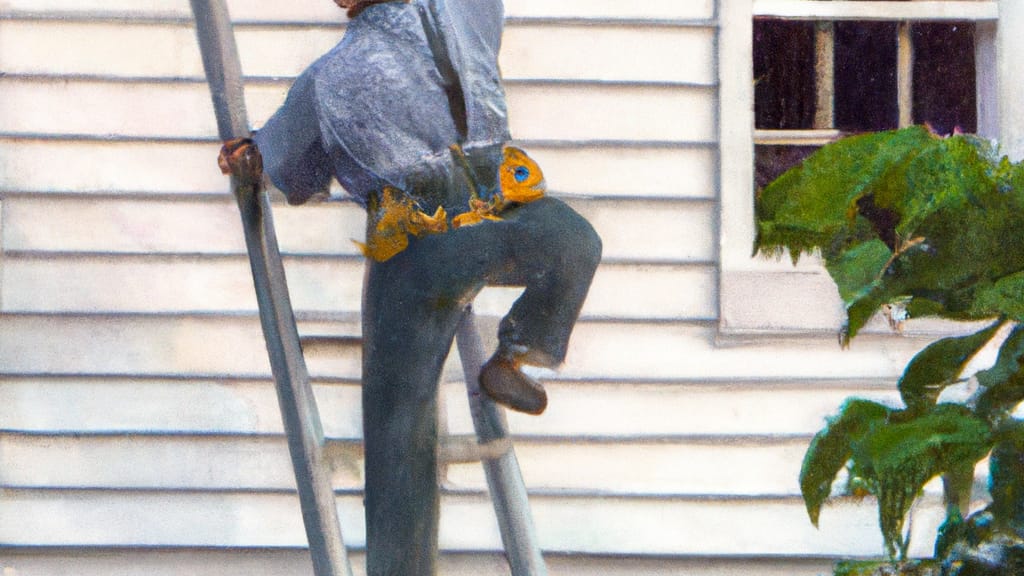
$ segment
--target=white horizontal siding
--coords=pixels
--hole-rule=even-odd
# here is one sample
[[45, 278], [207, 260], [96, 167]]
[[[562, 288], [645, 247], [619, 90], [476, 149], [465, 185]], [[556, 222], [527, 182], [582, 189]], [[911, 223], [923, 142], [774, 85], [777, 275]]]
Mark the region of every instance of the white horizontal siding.
[[[4, 553], [3, 565], [8, 566], [20, 576], [48, 576], [65, 573], [72, 566], [76, 576], [214, 576], [308, 576], [312, 570], [307, 551], [280, 549], [276, 550], [254, 549], [227, 552], [201, 549], [170, 550], [150, 550], [76, 551], [45, 549], [39, 550], [15, 549]], [[772, 559], [676, 558], [647, 559], [634, 557], [609, 557], [559, 556], [553, 555], [546, 558], [550, 573], [562, 576], [655, 576], [734, 576], [738, 574], [762, 576], [819, 576], [831, 569], [827, 560]], [[441, 555], [439, 573], [451, 576], [498, 576], [508, 574], [507, 561], [497, 553], [464, 554], [448, 553]], [[355, 576], [365, 576], [363, 555], [358, 551], [350, 554]]]
[[[226, 198], [216, 200], [44, 197], [21, 194], [10, 197], [4, 206], [7, 223], [1, 237], [9, 254], [0, 285], [0, 309], [8, 312], [67, 313], [173, 313], [254, 311], [255, 303], [239, 221], [232, 202]], [[585, 318], [709, 319], [715, 316], [711, 206], [687, 202], [671, 203], [659, 200], [609, 200], [572, 200], [572, 204], [593, 222], [604, 240], [606, 265], [599, 270], [583, 313]], [[354, 313], [358, 311], [363, 263], [352, 240], [363, 238], [363, 211], [351, 203], [306, 207], [276, 206], [275, 217], [283, 252], [308, 256], [287, 260], [293, 302], [300, 312]], [[476, 305], [480, 314], [501, 315], [519, 293], [513, 289], [486, 290]], [[638, 274], [647, 280], [636, 285]], [[635, 298], [620, 298], [627, 291]]]
[[[4, 205], [8, 226], [3, 229], [2, 241], [6, 251], [21, 253], [59, 253], [241, 255], [246, 253], [238, 208], [225, 189], [219, 196], [210, 198], [124, 197], [53, 196], [28, 194], [8, 195]], [[286, 254], [327, 255], [356, 254], [356, 249], [351, 240], [362, 238], [365, 225], [365, 211], [351, 203], [326, 203], [309, 206], [289, 206], [282, 203], [274, 205], [273, 216], [281, 251]]]
[[[114, 315], [54, 316], [29, 314], [0, 316], [0, 328], [7, 337], [0, 341], [0, 365], [6, 373], [194, 375], [265, 376], [269, 371], [256, 316], [194, 316]], [[840, 349], [833, 338], [807, 338], [785, 342], [768, 342], [757, 346], [721, 347], [714, 344], [715, 330], [710, 326], [655, 322], [581, 322], [574, 331], [574, 341], [563, 374], [574, 379], [610, 379], [641, 380], [676, 379], [683, 375], [690, 379], [810, 379], [827, 377], [862, 378], [895, 378], [912, 355], [927, 343], [927, 338], [864, 336], [849, 350]], [[335, 378], [359, 378], [358, 347], [349, 343], [316, 345], [314, 341], [306, 349], [312, 373]], [[343, 334], [359, 334], [356, 322], [339, 322], [334, 329]]]
[[[199, 378], [176, 380], [79, 376], [64, 378], [42, 377], [5, 377], [0, 384], [0, 397], [4, 400], [0, 409], [4, 429], [35, 434], [126, 434], [130, 433], [198, 436], [251, 435], [284, 434], [273, 384], [269, 381], [208, 380]], [[354, 440], [361, 437], [360, 392], [357, 383], [328, 384], [317, 381], [314, 388], [323, 418], [325, 434], [332, 439]]]
[[[710, 27], [652, 27], [643, 31], [643, 43], [636, 45], [637, 29], [625, 26], [568, 25], [510, 25], [503, 38], [501, 62], [503, 75], [509, 79], [554, 78], [569, 80], [590, 80], [683, 83], [710, 85], [716, 84], [714, 64], [714, 29]], [[550, 38], [557, 38], [557, 53], [551, 50]], [[594, 42], [594, 38], [601, 38], [601, 42]]]
[[[229, 258], [191, 257], [81, 257], [48, 256], [27, 258], [7, 257], [3, 271], [4, 279], [0, 300], [6, 312], [97, 313], [107, 312], [168, 313], [257, 311], [256, 302], [248, 259], [241, 256]], [[359, 312], [364, 261], [360, 258], [301, 258], [286, 260], [286, 267], [292, 304], [297, 312]]]
[[[7, 78], [0, 81], [5, 97], [0, 103], [0, 124], [8, 134], [43, 134], [140, 138], [151, 137], [187, 139], [216, 137], [216, 125], [207, 87], [201, 83], [141, 82], [121, 83], [85, 80], [52, 80]], [[714, 116], [708, 104], [712, 91], [706, 87], [683, 88], [606, 84], [592, 84], [584, 91], [571, 84], [526, 84], [507, 85], [510, 125], [513, 135], [520, 140], [578, 141], [709, 142], [715, 139]], [[288, 83], [252, 85], [245, 92], [251, 120], [255, 126], [262, 125], [284, 100]]]
[[[867, 537], [876, 522], [876, 511], [871, 503], [842, 502], [823, 511], [819, 530], [808, 522], [802, 501], [794, 498], [728, 499], [574, 497], [533, 495], [531, 501], [541, 547], [549, 552], [659, 555], [678, 554], [710, 556], [731, 555], [738, 548], [770, 551], [767, 556], [874, 554], [881, 544], [881, 536]], [[0, 540], [8, 545], [87, 546], [292, 547], [305, 544], [297, 497], [287, 493], [247, 492], [142, 492], [6, 490], [4, 503], [7, 513], [0, 517]], [[481, 495], [452, 495], [443, 498], [440, 543], [445, 549], [493, 551], [501, 546], [490, 502]], [[337, 499], [345, 543], [359, 548], [363, 543], [361, 496], [344, 494]], [[940, 501], [932, 499], [915, 513], [914, 532], [919, 536], [911, 554], [928, 553], [927, 533], [933, 534], [942, 514]]]
[[[733, 379], [717, 384], [685, 383], [633, 383], [627, 387], [615, 382], [549, 383], [551, 403], [546, 418], [530, 418], [515, 413], [508, 416], [516, 435], [543, 437], [651, 438], [700, 437], [728, 442], [741, 437], [810, 437], [822, 427], [826, 417], [834, 414], [844, 398], [855, 394], [898, 405], [897, 395], [890, 389], [883, 390], [860, 383], [811, 382], [799, 385]], [[458, 392], [449, 392], [449, 418], [453, 432], [467, 434], [471, 428], [463, 406], [452, 401], [459, 396]]]
[[[553, 380], [546, 383], [552, 403], [542, 419], [509, 413], [509, 422], [517, 436], [536, 440], [573, 438], [585, 442], [715, 439], [727, 443], [772, 438], [780, 440], [811, 437], [847, 396], [858, 395], [898, 405], [898, 395], [881, 381], [778, 383], [759, 381], [733, 381], [711, 384], [696, 382], [604, 382]], [[269, 380], [204, 379], [200, 377], [178, 380], [136, 377], [7, 377], [0, 384], [0, 418], [4, 430], [34, 434], [89, 434], [230, 435], [279, 435], [283, 432], [274, 389]], [[361, 439], [360, 391], [357, 380], [317, 380], [313, 382], [327, 438], [348, 441]], [[457, 376], [444, 386], [448, 427], [453, 435], [472, 434], [465, 389]]]
[[[296, 490], [286, 439], [280, 437], [268, 438], [262, 437], [58, 436], [33, 436], [6, 434], [0, 437], [0, 454], [4, 467], [0, 480], [7, 488], [42, 489], [222, 490]], [[334, 442], [326, 450], [332, 484], [337, 491], [362, 490], [362, 450], [358, 444]], [[95, 462], [105, 462], [104, 467], [96, 466]]]
[[[166, 199], [48, 198], [18, 195], [5, 202], [7, 225], [3, 233], [4, 245], [11, 252], [67, 252], [193, 254], [245, 254], [240, 221], [232, 202], [223, 196], [218, 202]], [[714, 260], [713, 229], [714, 205], [702, 202], [643, 199], [570, 199], [569, 203], [590, 220], [602, 238], [605, 260], [624, 262], [707, 263]], [[283, 252], [292, 254], [354, 255], [359, 253], [351, 240], [364, 238], [365, 217], [362, 209], [351, 203], [291, 207], [275, 205], [274, 216]]]
[[716, 255], [714, 238], [715, 220], [715, 206], [709, 203], [682, 201], [633, 201], [609, 199], [569, 202], [575, 209], [588, 219], [601, 236], [604, 248], [603, 257], [607, 260], [627, 260], [641, 262], [714, 262]]
[[654, 19], [703, 20], [712, 18], [714, 13], [714, 0], [688, 0], [684, 2], [673, 0], [647, 0], [641, 4], [625, 3], [614, 0], [562, 0], [556, 3], [539, 0], [505, 0], [506, 12], [508, 16], [521, 16], [557, 18], [610, 18], [643, 20]]
[[[684, 3], [673, 0], [648, 0], [641, 5], [626, 4], [613, 0], [562, 0], [555, 5], [541, 0], [505, 0], [506, 16], [511, 17], [590, 19], [672, 20], [709, 20], [714, 14], [714, 0], [688, 0]], [[122, 16], [192, 18], [188, 3], [183, 0], [6, 0], [0, 7], [5, 11], [41, 14], [77, 14], [81, 13]], [[337, 21], [342, 19], [337, 6], [321, 0], [294, 0], [286, 5], [253, 0], [228, 0], [229, 10], [235, 20], [277, 21], [282, 22]]]
[[[126, 313], [217, 312], [256, 311], [257, 307], [248, 261], [245, 257], [215, 258], [196, 256], [170, 258], [166, 257], [52, 256], [5, 258], [0, 298], [4, 312]], [[693, 266], [609, 264], [598, 271], [582, 313], [583, 317], [663, 319], [708, 319], [715, 316], [712, 288], [717, 278], [709, 265]], [[284, 260], [292, 303], [297, 312], [359, 313], [364, 264], [361, 257], [342, 258], [294, 258]], [[474, 306], [479, 314], [503, 315], [510, 307], [520, 290], [501, 290]], [[641, 286], [634, 282], [639, 275], [646, 279]], [[623, 293], [631, 293], [632, 299], [621, 298]]]
[[[611, 495], [645, 495], [650, 496], [685, 495], [727, 497], [799, 495], [797, 479], [806, 445], [805, 438], [794, 441], [769, 444], [752, 440], [740, 443], [667, 441], [653, 443], [620, 442], [603, 444], [573, 443], [569, 445], [541, 445], [517, 441], [516, 452], [527, 486], [534, 492], [557, 491]], [[456, 489], [486, 490], [487, 484], [481, 464], [475, 463], [449, 466], [445, 484]], [[759, 470], [762, 474], [752, 475], [750, 470]]]
[[[212, 143], [133, 141], [77, 141], [73, 139], [0, 138], [0, 190], [7, 192], [106, 194], [226, 194], [228, 184], [215, 165], [218, 146]], [[631, 144], [625, 147], [580, 144], [560, 145], [531, 142], [528, 150], [543, 166], [547, 181], [553, 192], [571, 196], [600, 196], [710, 199], [714, 194], [713, 176], [716, 157], [709, 146], [670, 146], [651, 144]], [[60, 157], [60, 170], [55, 170], [51, 159]]]
[[[311, 569], [308, 552], [288, 549], [250, 549], [225, 552], [205, 549], [82, 551], [13, 549], [4, 554], [3, 564], [22, 576], [50, 576], [54, 574], [65, 574], [68, 567], [73, 567], [76, 576], [202, 576], [309, 576]], [[662, 558], [561, 556], [553, 555], [546, 558], [550, 573], [562, 576], [657, 576], [733, 576], [738, 574], [762, 576], [818, 576], [830, 570], [829, 561], [792, 559]], [[440, 556], [439, 573], [451, 576], [498, 576], [508, 574], [507, 561], [498, 553], [447, 553]], [[350, 553], [355, 576], [365, 576], [363, 554], [357, 551]]]
[[618, 196], [701, 199], [715, 198], [716, 155], [712, 146], [681, 146], [631, 145], [627, 147], [593, 147], [582, 144], [569, 147], [545, 147], [543, 143], [530, 143], [530, 154], [542, 165], [546, 178], [553, 190], [570, 195]]
[[[9, 488], [69, 489], [292, 490], [296, 489], [285, 438], [118, 436], [32, 436], [5, 434], [0, 437], [0, 483]], [[516, 454], [529, 489], [537, 494], [565, 491], [580, 494], [665, 496], [669, 495], [718, 496], [798, 496], [797, 478], [806, 442], [803, 438], [761, 446], [754, 440], [726, 443], [674, 440], [645, 443], [629, 441], [614, 444], [578, 442], [570, 444], [517, 441]], [[363, 454], [359, 443], [331, 443], [325, 452], [335, 490], [357, 491], [362, 489]], [[450, 490], [484, 492], [487, 488], [480, 463], [449, 465], [444, 484]], [[608, 466], [609, 463], [629, 461], [630, 466]], [[745, 473], [752, 469], [764, 472], [756, 475]]]
[[[644, 32], [644, 44], [635, 45], [636, 29], [616, 24], [593, 24], [514, 22], [509, 25], [503, 39], [501, 58], [502, 71], [507, 81], [556, 78], [562, 81], [591, 80], [715, 84], [712, 27], [677, 26], [655, 26]], [[9, 74], [59, 74], [72, 76], [194, 78], [204, 78], [193, 27], [183, 22], [137, 23], [79, 20], [70, 22], [55, 20], [0, 20], [0, 66]], [[252, 77], [293, 77], [338, 42], [344, 31], [331, 25], [276, 28], [240, 25], [235, 28], [245, 75]], [[664, 66], [664, 58], [678, 59], [677, 65]], [[126, 51], [130, 46], [145, 46], [146, 50]], [[553, 53], [551, 38], [559, 39]]]
[[[48, 138], [40, 139], [22, 139], [0, 138], [0, 189], [6, 191], [39, 193], [62, 192], [87, 193], [99, 192], [186, 193], [227, 193], [228, 181], [213, 166], [219, 146], [212, 143], [201, 145], [177, 142], [124, 142], [60, 140]], [[53, 158], [61, 158], [59, 171], [53, 164]]]
[[595, 85], [584, 90], [571, 85], [509, 86], [507, 90], [511, 129], [514, 138], [528, 140], [592, 140], [703, 143], [714, 142], [717, 137], [714, 110], [709, 104], [714, 94], [714, 89], [700, 87], [687, 88], [623, 85]]

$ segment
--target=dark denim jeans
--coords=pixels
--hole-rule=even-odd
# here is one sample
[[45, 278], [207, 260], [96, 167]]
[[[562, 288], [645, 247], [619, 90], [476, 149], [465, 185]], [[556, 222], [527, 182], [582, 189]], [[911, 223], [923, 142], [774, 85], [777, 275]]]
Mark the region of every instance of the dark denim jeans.
[[[363, 308], [363, 418], [366, 456], [365, 471], [368, 576], [433, 576], [436, 567], [439, 508], [437, 449], [437, 393], [440, 374], [464, 309], [484, 285], [525, 285], [525, 290], [501, 323], [499, 334], [500, 346], [522, 346], [555, 364], [564, 360], [568, 341], [601, 256], [601, 241], [589, 223], [562, 201], [548, 197], [508, 209], [500, 222], [489, 221], [445, 233], [412, 239], [409, 248], [385, 262], [368, 262]], [[419, 195], [425, 198], [425, 211], [431, 212], [439, 202], [452, 210], [467, 206], [468, 188], [453, 181]]]

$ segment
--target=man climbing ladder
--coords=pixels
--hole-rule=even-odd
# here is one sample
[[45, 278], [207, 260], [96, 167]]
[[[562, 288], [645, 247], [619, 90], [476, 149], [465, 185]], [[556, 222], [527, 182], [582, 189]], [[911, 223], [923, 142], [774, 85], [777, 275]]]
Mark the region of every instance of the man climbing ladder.
[[[490, 397], [514, 409], [539, 414], [547, 404], [543, 387], [518, 369], [525, 363], [554, 367], [564, 359], [569, 337], [600, 257], [600, 240], [586, 221], [561, 202], [544, 195], [540, 169], [521, 152], [508, 147], [506, 108], [497, 62], [503, 19], [501, 0], [335, 0], [353, 17], [342, 41], [298, 78], [283, 106], [253, 138], [228, 141], [220, 157], [221, 166], [242, 181], [259, 180], [261, 170], [295, 204], [325, 190], [332, 176], [369, 211], [367, 238], [368, 269], [363, 306], [363, 401], [366, 471], [367, 572], [371, 575], [425, 576], [435, 574], [438, 514], [436, 400], [440, 372], [466, 305], [485, 284], [522, 285], [526, 289], [500, 325], [498, 349], [481, 370], [480, 386]], [[398, 245], [382, 254], [372, 250], [376, 241]]]

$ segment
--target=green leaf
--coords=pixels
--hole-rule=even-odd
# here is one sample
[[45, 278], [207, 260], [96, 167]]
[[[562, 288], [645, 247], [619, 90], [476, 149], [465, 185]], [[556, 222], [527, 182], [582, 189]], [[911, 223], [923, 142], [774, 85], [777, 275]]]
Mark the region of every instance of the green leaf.
[[943, 303], [935, 301], [925, 297], [915, 296], [906, 306], [906, 310], [909, 317], [914, 318], [933, 316], [947, 317], [948, 312]]
[[920, 126], [902, 130], [865, 134], [842, 139], [820, 149], [797, 167], [788, 171], [760, 192], [757, 203], [758, 236], [756, 244], [756, 251], [789, 250], [795, 257], [804, 252], [831, 246], [838, 239], [852, 236], [857, 229], [856, 202], [871, 190], [893, 168], [904, 164], [939, 139]]
[[908, 365], [898, 383], [898, 389], [907, 408], [913, 412], [920, 412], [934, 405], [939, 395], [945, 387], [955, 382], [965, 366], [992, 337], [1002, 324], [1001, 320], [986, 328], [966, 336], [944, 338], [932, 343], [915, 355]]
[[945, 558], [957, 543], [963, 539], [967, 531], [961, 510], [957, 509], [949, 510], [943, 524], [938, 527], [934, 554], [936, 558]]
[[975, 298], [973, 305], [973, 312], [977, 315], [985, 314], [1006, 316], [1018, 321], [1024, 321], [1024, 271], [1005, 276], [999, 279], [993, 284], [981, 288]]
[[965, 407], [951, 404], [939, 404], [924, 415], [902, 423], [876, 427], [861, 445], [861, 457], [869, 458], [878, 481], [879, 521], [888, 552], [892, 556], [905, 556], [907, 544], [903, 537], [903, 526], [907, 512], [925, 484], [937, 475], [953, 470], [960, 470], [968, 464], [972, 466], [987, 454], [991, 446], [991, 432], [987, 422], [972, 414]]
[[954, 545], [966, 534], [964, 518], [969, 512], [975, 469], [974, 463], [966, 462], [944, 472], [942, 476], [943, 492], [946, 509], [946, 516], [943, 524], [939, 527], [935, 545], [934, 557], [945, 558]]
[[990, 419], [999, 418], [1015, 408], [1017, 404], [1024, 400], [1024, 325], [1016, 325], [1000, 348], [996, 361], [992, 367], [976, 374], [978, 382], [985, 389], [980, 395], [977, 405], [977, 412]]
[[976, 376], [980, 385], [987, 388], [992, 388], [1007, 380], [1019, 372], [1021, 368], [1021, 363], [1024, 359], [1024, 325], [1016, 325], [1001, 345], [995, 362], [991, 368], [977, 372]]
[[874, 426], [885, 420], [891, 412], [890, 408], [872, 401], [860, 399], [850, 399], [845, 403], [836, 417], [829, 419], [827, 426], [814, 437], [805, 455], [800, 475], [801, 490], [809, 516], [813, 524], [817, 527], [821, 506], [830, 494], [832, 485], [838, 473], [852, 456], [853, 446]]
[[843, 341], [844, 346], [852, 340], [874, 315], [878, 311], [880, 306], [889, 300], [889, 296], [881, 285], [876, 285], [866, 294], [851, 303], [847, 308], [847, 320], [844, 328]]
[[842, 299], [847, 306], [868, 295], [877, 284], [882, 274], [883, 268], [892, 256], [892, 252], [881, 240], [876, 239], [857, 245], [843, 252], [835, 258], [826, 261], [826, 267], [830, 275], [837, 285]]
[[[1003, 316], [1024, 319], [1024, 227], [1024, 166], [997, 157], [990, 142], [963, 134], [941, 139], [920, 126], [907, 129], [848, 137], [824, 147], [761, 191], [757, 200], [758, 233], [756, 250], [777, 253], [788, 250], [793, 257], [819, 249], [848, 309], [847, 338], [854, 337], [882, 303], [909, 299], [907, 310], [914, 317], [925, 314], [960, 320]], [[881, 243], [889, 249], [891, 261], [882, 258]]]
[[992, 451], [990, 459], [989, 492], [993, 502], [988, 509], [998, 520], [1006, 525], [1019, 527], [1024, 525], [1024, 508], [1022, 496], [1024, 492], [1024, 423], [1012, 419], [999, 427], [996, 444]]
[[854, 246], [839, 253], [836, 257], [826, 260], [826, 266], [830, 275], [836, 283], [847, 310], [847, 320], [844, 328], [843, 341], [844, 346], [855, 336], [885, 301], [886, 295], [881, 284], [882, 271], [891, 258], [892, 253], [882, 240], [875, 239]]
[[953, 209], [959, 209], [971, 202], [979, 202], [976, 195], [986, 190], [995, 190], [995, 184], [991, 176], [990, 163], [978, 150], [973, 141], [960, 136], [935, 139], [908, 162], [891, 172], [886, 180], [879, 183], [878, 188], [879, 203], [896, 211], [901, 218], [895, 232], [905, 239], [920, 235], [919, 225], [928, 217], [938, 212]]

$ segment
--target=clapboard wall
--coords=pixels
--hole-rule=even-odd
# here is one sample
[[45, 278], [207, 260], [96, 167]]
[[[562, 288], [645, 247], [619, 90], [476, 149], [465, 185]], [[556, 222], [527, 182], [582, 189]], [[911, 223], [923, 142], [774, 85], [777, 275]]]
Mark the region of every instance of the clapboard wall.
[[[186, 0], [0, 0], [0, 250], [0, 566], [7, 575], [311, 574], [291, 471], [262, 340], [236, 209], [216, 165], [215, 127]], [[847, 502], [825, 512], [820, 531], [808, 524], [795, 479], [807, 440], [847, 394], [893, 398], [891, 379], [922, 341], [869, 336], [851, 350], [840, 351], [831, 337], [722, 343], [717, 340], [717, 82], [715, 1], [506, 0], [508, 23], [502, 55], [514, 137], [540, 160], [553, 191], [591, 219], [606, 243], [604, 257], [564, 370], [549, 382], [551, 405], [544, 417], [510, 417], [542, 542], [554, 574], [810, 575], [826, 571], [833, 557], [880, 552], [872, 506]], [[362, 263], [350, 240], [361, 236], [363, 213], [351, 203], [274, 208], [291, 288], [326, 429], [345, 537], [361, 574], [362, 544], [358, 316]], [[229, 1], [236, 24], [252, 121], [258, 126], [282, 100], [292, 77], [343, 34], [343, 20], [328, 0]], [[446, 471], [441, 541], [444, 574], [503, 574], [500, 544], [479, 466], [453, 463]], [[470, 432], [457, 365], [446, 372], [447, 423], [453, 434]], [[493, 290], [482, 295], [478, 312], [494, 317], [515, 297], [514, 291]], [[932, 504], [914, 525], [933, 530], [939, 509]]]

